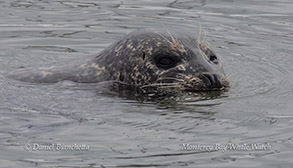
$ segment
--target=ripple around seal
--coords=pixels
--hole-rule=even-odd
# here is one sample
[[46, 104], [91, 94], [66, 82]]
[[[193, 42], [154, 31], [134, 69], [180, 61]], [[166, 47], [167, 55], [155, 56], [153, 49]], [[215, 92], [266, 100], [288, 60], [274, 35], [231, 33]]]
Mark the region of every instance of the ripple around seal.
[[[289, 83], [288, 81], [287, 70], [283, 66], [265, 58], [265, 52], [259, 53], [255, 53], [235, 54], [232, 56], [237, 57], [237, 62], [235, 58], [235, 60], [231, 60], [231, 64], [237, 65], [237, 71], [234, 71], [235, 73], [228, 74], [228, 78], [231, 78], [232, 85], [229, 97], [234, 99], [236, 98], [240, 98], [258, 96], [266, 96], [273, 95], [279, 93], [279, 89], [282, 87], [288, 87]], [[254, 55], [259, 54], [261, 55]]]

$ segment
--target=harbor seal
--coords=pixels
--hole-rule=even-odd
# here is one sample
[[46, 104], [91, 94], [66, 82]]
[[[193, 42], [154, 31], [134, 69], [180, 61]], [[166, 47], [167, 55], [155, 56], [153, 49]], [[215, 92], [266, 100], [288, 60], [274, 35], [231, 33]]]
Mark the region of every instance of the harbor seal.
[[142, 90], [150, 88], [165, 88], [184, 91], [205, 91], [222, 90], [228, 87], [229, 83], [226, 77], [219, 59], [207, 44], [201, 43], [199, 39], [192, 33], [184, 30], [168, 29], [146, 28], [133, 31], [111, 45], [102, 51], [90, 61], [79, 65], [67, 66], [60, 68], [52, 68], [35, 70], [25, 70], [21, 69], [18, 73], [13, 73], [9, 75], [11, 78], [27, 82], [44, 83], [53, 83], [66, 80], [83, 83], [96, 83], [106, 81], [134, 87]]

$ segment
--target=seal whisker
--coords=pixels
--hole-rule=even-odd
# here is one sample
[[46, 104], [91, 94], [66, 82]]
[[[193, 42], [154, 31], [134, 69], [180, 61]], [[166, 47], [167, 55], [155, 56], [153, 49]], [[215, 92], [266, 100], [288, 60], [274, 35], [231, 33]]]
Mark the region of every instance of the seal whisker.
[[228, 79], [232, 79], [230, 78], [236, 75], [236, 73], [229, 73], [231, 74], [227, 74], [226, 77]]
[[159, 78], [158, 81], [163, 80], [169, 80], [167, 79], [171, 80], [174, 80], [182, 82], [185, 80], [173, 77], [165, 77], [163, 78]]
[[209, 48], [210, 45], [206, 42], [205, 43], [206, 37], [206, 31], [203, 33], [205, 34], [203, 40], [201, 40], [202, 28], [201, 22], [199, 19], [199, 27], [200, 25], [198, 37], [196, 41], [196, 43], [198, 46], [200, 50], [201, 54], [205, 55], [208, 59], [208, 57], [206, 53], [205, 50]]
[[205, 42], [207, 35], [206, 31], [204, 31], [204, 36], [202, 42], [202, 43], [206, 43]]
[[182, 89], [180, 86], [162, 86], [157, 88], [162, 89], [174, 88], [175, 90], [175, 88]]
[[177, 83], [156, 83], [152, 84], [144, 85], [141, 87], [155, 86], [164, 86], [167, 85], [165, 86], [174, 85]]
[[197, 42], [200, 43], [201, 37], [201, 32], [202, 28], [200, 19], [199, 17], [199, 22], [200, 28], [198, 37]]
[[160, 34], [156, 33], [157, 34], [167, 41], [168, 43], [172, 44], [172, 42], [167, 38]]
[[140, 88], [152, 87], [157, 86], [173, 86], [177, 84], [178, 83], [153, 83], [155, 84], [150, 84], [141, 86]]
[[165, 25], [163, 25], [165, 29], [170, 36], [172, 40], [172, 42], [175, 46], [179, 45], [179, 42], [177, 38], [175, 38]]
[[176, 75], [179, 77], [183, 77], [184, 79], [188, 77], [189, 76], [181, 73], [180, 73]]

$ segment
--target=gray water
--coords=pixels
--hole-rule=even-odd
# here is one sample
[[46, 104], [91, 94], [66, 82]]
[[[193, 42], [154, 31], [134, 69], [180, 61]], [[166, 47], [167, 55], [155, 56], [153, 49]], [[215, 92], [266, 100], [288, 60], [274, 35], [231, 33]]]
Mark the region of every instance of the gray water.
[[[293, 1], [289, 0], [180, 0], [170, 1], [143, 0], [139, 1], [89, 0], [84, 1], [72, 0], [0, 0], [0, 149], [0, 167], [22, 168], [27, 167], [89, 167], [93, 168], [138, 167], [152, 168], [157, 167], [208, 167], [234, 167], [292, 167], [293, 145], [293, 100]], [[217, 95], [200, 95], [188, 94], [174, 100], [165, 102], [143, 101], [113, 94], [105, 94], [98, 91], [95, 86], [81, 85], [67, 81], [49, 85], [24, 83], [6, 78], [7, 73], [25, 67], [36, 67], [63, 66], [69, 64], [79, 64], [92, 57], [107, 46], [127, 33], [138, 28], [158, 26], [162, 26], [179, 28], [186, 27], [198, 35], [201, 24], [202, 34], [222, 60], [226, 72], [231, 83], [230, 91]], [[60, 150], [56, 148], [60, 145], [85, 145], [79, 151], [75, 148]], [[235, 145], [241, 146], [236, 149], [215, 148]], [[258, 150], [249, 147], [256, 144], [263, 146]], [[44, 148], [37, 148], [42, 144]]]

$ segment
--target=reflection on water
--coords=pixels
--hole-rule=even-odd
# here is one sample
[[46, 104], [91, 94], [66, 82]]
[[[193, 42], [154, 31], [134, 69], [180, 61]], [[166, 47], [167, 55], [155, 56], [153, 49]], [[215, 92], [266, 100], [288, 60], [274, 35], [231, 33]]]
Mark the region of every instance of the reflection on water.
[[[292, 52], [293, 37], [292, 30], [293, 4], [290, 0], [270, 1], [235, 1], [229, 0], [209, 1], [199, 0], [182, 1], [178, 0], [170, 1], [116, 1], [112, 0], [102, 1], [89, 0], [85, 1], [47, 1], [31, 1], [13, 0], [0, 2], [1, 13], [0, 32], [1, 41], [0, 66], [0, 163], [5, 167], [176, 167], [240, 167], [244, 165], [251, 167], [288, 167], [292, 165], [292, 110], [293, 84]], [[51, 85], [29, 84], [11, 80], [4, 77], [10, 71], [25, 67], [36, 67], [61, 66], [78, 63], [90, 58], [117, 39], [137, 28], [165, 25], [177, 28], [185, 27], [194, 32], [195, 36], [199, 34], [200, 22], [202, 26], [202, 35], [221, 58], [232, 85], [228, 92], [194, 93], [162, 98], [156, 100], [129, 94], [118, 94], [105, 92], [94, 85], [82, 85], [66, 81]], [[248, 151], [230, 150], [225, 152], [200, 150], [182, 151], [182, 144], [205, 145], [218, 145], [234, 144], [239, 145], [256, 143], [272, 145], [270, 150]], [[53, 145], [57, 143], [67, 145], [89, 145], [89, 151], [76, 150], [54, 151], [50, 150], [32, 151], [27, 144]]]

